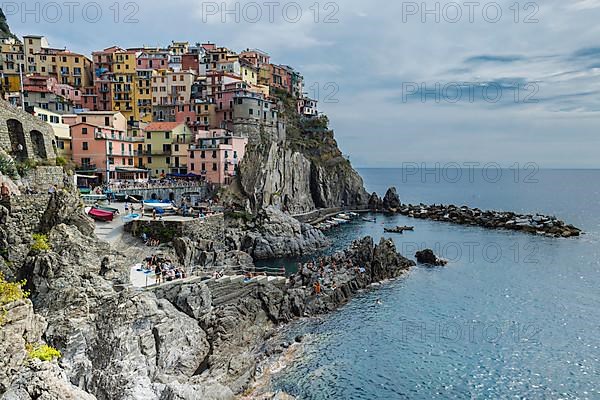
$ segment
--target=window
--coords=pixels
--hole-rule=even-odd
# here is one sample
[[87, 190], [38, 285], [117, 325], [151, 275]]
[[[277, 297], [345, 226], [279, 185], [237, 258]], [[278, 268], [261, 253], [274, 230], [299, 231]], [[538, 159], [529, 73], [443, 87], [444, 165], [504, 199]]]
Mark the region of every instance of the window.
[[196, 152], [192, 151], [188, 154], [190, 154], [190, 157], [191, 159], [195, 158], [195, 153]]
[[250, 108], [249, 111], [249, 115], [253, 115], [253, 109]]
[[201, 154], [201, 158], [204, 159], [206, 155], [205, 156], [205, 151], [202, 151]]
[[82, 148], [84, 151], [88, 150], [88, 142], [82, 142]]
[[81, 161], [82, 166], [90, 166], [91, 162], [91, 159], [89, 158], [82, 158]]
[[165, 139], [170, 139], [170, 132], [165, 132]]
[[105, 117], [105, 126], [110, 126], [110, 117]]
[[147, 132], [146, 137], [147, 139], [151, 139], [152, 137], [151, 132]]
[[212, 153], [212, 158], [217, 158], [217, 151], [214, 150]]
[[152, 164], [152, 157], [148, 157], [147, 159], [147, 163], [150, 164]]
[[86, 127], [82, 128], [82, 134], [84, 134], [84, 135], [88, 133], [88, 129], [89, 128]]
[[217, 171], [218, 170], [217, 165], [217, 163], [213, 163], [212, 168], [213, 171]]
[[206, 171], [206, 167], [205, 163], [202, 163], [201, 166], [201, 171]]
[[87, 122], [87, 118], [85, 117], [86, 116], [82, 117], [82, 122], [85, 123]]
[[191, 163], [190, 167], [191, 165], [191, 170], [195, 170], [195, 165], [196, 164], [192, 163]]

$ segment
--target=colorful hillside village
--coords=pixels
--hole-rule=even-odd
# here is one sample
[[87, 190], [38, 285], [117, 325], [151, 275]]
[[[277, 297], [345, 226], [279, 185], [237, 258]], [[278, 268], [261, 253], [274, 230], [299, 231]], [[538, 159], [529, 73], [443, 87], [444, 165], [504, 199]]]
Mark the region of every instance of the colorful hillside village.
[[173, 42], [165, 48], [144, 47], [125, 49], [116, 46], [93, 52], [91, 58], [65, 49], [52, 48], [44, 36], [24, 36], [22, 41], [12, 38], [2, 39], [0, 46], [0, 92], [4, 98], [51, 125], [55, 134], [58, 155], [74, 163], [78, 173], [97, 177], [101, 182], [126, 181], [143, 181], [173, 177], [183, 177], [220, 185], [227, 185], [236, 173], [236, 167], [243, 158], [253, 127], [275, 131], [285, 129], [274, 93], [284, 92], [296, 99], [298, 113], [305, 118], [318, 117], [317, 102], [304, 94], [304, 77], [290, 66], [273, 64], [269, 55], [261, 50], [247, 49], [239, 53], [211, 43]]

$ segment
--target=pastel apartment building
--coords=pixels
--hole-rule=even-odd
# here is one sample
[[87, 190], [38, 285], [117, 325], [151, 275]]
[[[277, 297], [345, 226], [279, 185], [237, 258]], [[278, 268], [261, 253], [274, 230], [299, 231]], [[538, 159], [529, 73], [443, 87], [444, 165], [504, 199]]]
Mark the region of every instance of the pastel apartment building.
[[229, 185], [236, 174], [237, 167], [245, 155], [245, 151], [248, 141], [248, 137], [234, 136], [232, 133], [222, 129], [216, 129], [214, 130], [200, 132], [196, 137], [196, 142], [189, 146], [189, 154], [187, 159], [188, 173], [199, 175], [205, 178], [207, 182], [220, 185]]
[[25, 70], [29, 73], [54, 76], [60, 84], [65, 84], [80, 89], [90, 85], [92, 81], [92, 61], [84, 55], [72, 52], [64, 48], [63, 49], [51, 48], [46, 37], [34, 35], [27, 35], [23, 37], [23, 47], [25, 62]]
[[145, 133], [143, 155], [144, 153], [145, 166], [150, 170], [152, 177], [164, 177], [172, 173], [181, 173], [182, 168], [187, 169], [187, 146], [193, 141], [193, 135], [191, 130], [185, 123], [171, 122], [152, 122], [143, 129]]
[[103, 180], [143, 180], [148, 178], [148, 172], [143, 166], [142, 152], [144, 139], [140, 137], [132, 137], [127, 134], [127, 122], [121, 113], [113, 112], [88, 112], [69, 117], [71, 135], [73, 160], [78, 166], [79, 171], [99, 176]]
[[31, 111], [34, 116], [47, 123], [52, 127], [55, 136], [55, 140], [54, 144], [56, 148], [57, 155], [63, 157], [68, 160], [72, 159], [72, 147], [70, 129], [70, 124], [64, 123], [63, 118], [65, 116], [45, 109], [34, 107]]
[[5, 38], [0, 40], [0, 93], [5, 94], [5, 93], [16, 92], [20, 90], [20, 74], [19, 72], [21, 68], [25, 71], [25, 60], [23, 44], [18, 41], [14, 38]]

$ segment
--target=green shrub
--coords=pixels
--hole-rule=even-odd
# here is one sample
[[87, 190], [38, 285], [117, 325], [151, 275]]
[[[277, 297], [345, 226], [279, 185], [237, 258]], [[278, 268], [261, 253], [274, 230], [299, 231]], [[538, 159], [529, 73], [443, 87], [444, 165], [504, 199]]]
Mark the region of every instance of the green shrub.
[[2, 155], [0, 155], [0, 171], [3, 175], [8, 176], [13, 178], [17, 176], [17, 169], [15, 164], [13, 160], [9, 158]]
[[49, 241], [48, 236], [43, 234], [33, 234], [32, 236], [34, 241], [31, 247], [31, 251], [38, 253], [49, 251], [51, 250], [51, 247]]
[[4, 307], [6, 305], [13, 302], [24, 299], [28, 297], [30, 293], [22, 288], [27, 284], [25, 280], [18, 282], [10, 282], [6, 281], [2, 272], [0, 272], [0, 326], [2, 326], [7, 312]]
[[22, 176], [26, 176], [29, 171], [33, 169], [38, 165], [36, 161], [28, 159], [25, 160], [16, 164], [16, 168], [19, 175]]
[[42, 361], [51, 361], [57, 359], [61, 357], [61, 353], [56, 349], [52, 347], [45, 344], [41, 345], [37, 345], [27, 344], [26, 347], [29, 359], [38, 359]]
[[57, 156], [55, 161], [57, 166], [63, 166], [63, 167], [67, 165], [68, 163], [67, 159], [61, 156]]

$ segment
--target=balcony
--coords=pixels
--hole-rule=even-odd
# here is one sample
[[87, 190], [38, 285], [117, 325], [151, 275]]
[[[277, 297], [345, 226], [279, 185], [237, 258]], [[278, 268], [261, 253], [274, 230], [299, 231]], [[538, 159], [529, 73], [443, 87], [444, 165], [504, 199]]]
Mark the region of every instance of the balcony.
[[96, 165], [94, 164], [83, 164], [83, 165], [76, 167], [76, 171], [96, 171], [97, 169]]

